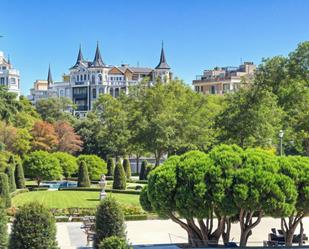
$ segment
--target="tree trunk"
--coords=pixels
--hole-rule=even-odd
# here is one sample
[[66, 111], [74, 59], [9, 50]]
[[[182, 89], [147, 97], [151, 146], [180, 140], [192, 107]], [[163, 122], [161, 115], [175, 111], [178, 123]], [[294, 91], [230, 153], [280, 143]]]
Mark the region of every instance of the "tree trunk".
[[293, 239], [295, 231], [298, 225], [302, 220], [302, 218], [305, 216], [301, 213], [297, 213], [295, 217], [294, 216], [290, 216], [288, 219], [288, 222], [286, 222], [285, 218], [281, 218], [281, 228], [283, 232], [285, 239], [285, 244], [287, 247], [291, 247], [293, 243]]
[[223, 231], [222, 233], [222, 237], [224, 244], [228, 244], [226, 243], [230, 242], [230, 237], [231, 225], [231, 221], [229, 217], [226, 217], [224, 223]]
[[246, 211], [242, 209], [240, 210], [239, 219], [241, 232], [240, 239], [240, 247], [246, 247], [248, 239], [252, 234], [252, 229], [257, 226], [260, 222], [262, 217], [262, 212], [260, 211], [258, 211], [258, 216], [256, 220], [256, 221], [253, 222], [253, 216], [255, 212], [253, 211]]
[[300, 222], [300, 233], [299, 246], [303, 246], [303, 239], [304, 229], [302, 219]]

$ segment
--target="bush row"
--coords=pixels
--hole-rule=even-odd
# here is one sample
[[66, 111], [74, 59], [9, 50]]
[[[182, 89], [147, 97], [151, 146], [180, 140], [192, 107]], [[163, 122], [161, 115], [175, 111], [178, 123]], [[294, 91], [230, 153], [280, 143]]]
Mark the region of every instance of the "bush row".
[[[60, 191], [87, 191], [100, 192], [101, 190], [101, 188], [82, 187], [81, 187], [75, 187], [71, 188], [59, 188]], [[139, 195], [141, 191], [137, 190], [127, 190], [109, 189], [105, 189], [105, 192], [117, 193], [130, 194], [134, 194]]]

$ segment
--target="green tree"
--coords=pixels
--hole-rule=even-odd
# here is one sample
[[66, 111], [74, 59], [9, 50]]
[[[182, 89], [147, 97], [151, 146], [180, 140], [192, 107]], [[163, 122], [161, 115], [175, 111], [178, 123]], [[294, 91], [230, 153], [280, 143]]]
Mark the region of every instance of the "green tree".
[[78, 169], [77, 161], [75, 157], [67, 153], [63, 152], [56, 152], [52, 154], [54, 157], [58, 159], [63, 172], [64, 177], [67, 179], [72, 176], [72, 175], [77, 173]]
[[128, 158], [125, 158], [123, 161], [123, 167], [125, 171], [126, 177], [128, 179], [132, 178], [131, 177], [131, 167], [130, 162]]
[[145, 173], [144, 177], [145, 179], [143, 180], [147, 180], [148, 178], [148, 176], [151, 171], [152, 169], [153, 171], [154, 166], [151, 164], [147, 164], [145, 169]]
[[118, 157], [126, 154], [128, 146], [128, 142], [130, 135], [128, 127], [128, 114], [122, 104], [118, 99], [114, 98], [111, 95], [105, 94], [101, 95], [95, 103], [93, 109], [93, 111], [97, 116], [101, 122], [100, 125], [100, 129], [98, 134], [99, 144], [99, 149], [105, 152], [106, 155], [112, 155]]
[[8, 178], [6, 174], [4, 173], [0, 173], [0, 199], [2, 199], [3, 204], [5, 208], [9, 208], [11, 205], [11, 201], [9, 187]]
[[126, 175], [123, 167], [121, 163], [118, 161], [116, 164], [115, 170], [114, 172], [113, 189], [126, 189]]
[[25, 188], [25, 183], [24, 172], [23, 168], [22, 163], [18, 163], [16, 164], [15, 173], [15, 177], [16, 185], [17, 189], [21, 189]]
[[61, 120], [65, 120], [72, 121], [73, 117], [70, 112], [66, 112], [71, 108], [74, 107], [72, 100], [66, 97], [57, 97], [53, 98], [50, 98], [42, 99], [36, 102], [36, 109], [44, 121], [51, 122], [53, 122]]
[[6, 168], [5, 173], [6, 173], [8, 177], [9, 189], [10, 192], [14, 192], [16, 190], [15, 175], [14, 169], [15, 165], [12, 166], [10, 165]]
[[8, 230], [7, 226], [8, 220], [6, 214], [6, 212], [2, 205], [4, 204], [1, 201], [1, 197], [0, 199], [0, 248], [3, 249], [7, 248], [8, 236], [7, 230]]
[[258, 88], [251, 87], [242, 89], [236, 93], [228, 96], [226, 101], [227, 101], [226, 107], [218, 116], [216, 120], [216, 125], [220, 130], [219, 140], [224, 143], [236, 144], [243, 148], [252, 147], [262, 147], [266, 148], [271, 146], [272, 141], [276, 141], [281, 125], [282, 110], [277, 106], [276, 97], [271, 93], [267, 91], [262, 91]]
[[55, 220], [51, 213], [43, 206], [39, 204], [35, 203], [31, 203], [23, 206], [17, 213], [14, 221], [12, 226], [12, 230], [10, 238], [9, 249], [40, 249], [42, 248], [47, 249], [58, 249], [56, 238], [56, 225]]
[[2, 120], [8, 122], [12, 122], [14, 118], [15, 115], [20, 111], [22, 107], [18, 100], [17, 101], [17, 96], [15, 93], [9, 92], [6, 86], [1, 85], [0, 88], [0, 120]]
[[112, 176], [114, 175], [114, 171], [115, 167], [113, 158], [109, 157], [107, 161], [107, 174], [108, 176]]
[[107, 173], [107, 169], [106, 162], [102, 159], [99, 157], [95, 155], [79, 155], [77, 159], [77, 164], [80, 165], [80, 161], [84, 161], [87, 166], [89, 174], [90, 179], [93, 180], [98, 180], [102, 174], [106, 174]]
[[80, 187], [90, 187], [91, 185], [89, 177], [87, 164], [83, 161], [80, 161], [79, 166], [78, 178], [78, 182], [77, 186]]
[[125, 238], [125, 232], [124, 215], [120, 205], [113, 197], [105, 197], [101, 202], [97, 210], [96, 215], [96, 221], [95, 228], [96, 236], [94, 242], [94, 248], [99, 248], [100, 242], [104, 239], [112, 236], [116, 236], [121, 238]]
[[[301, 229], [301, 233], [303, 233], [303, 225], [302, 223], [303, 219], [309, 211], [309, 161], [307, 157], [293, 156], [287, 157], [280, 157], [279, 161], [280, 165], [280, 169], [281, 173], [287, 176], [292, 179], [295, 186], [298, 192], [296, 201], [295, 208], [288, 218], [286, 220], [285, 216], [282, 216], [281, 221], [281, 228], [284, 234], [285, 238], [285, 242], [287, 246], [292, 246], [293, 238], [296, 228], [300, 225]], [[302, 245], [302, 240], [300, 240], [299, 244]]]
[[51, 180], [60, 179], [62, 175], [62, 169], [59, 162], [57, 158], [56, 158], [51, 154], [45, 151], [35, 151], [26, 156], [23, 162], [25, 172], [26, 176], [36, 180], [38, 185], [39, 186], [42, 180]]

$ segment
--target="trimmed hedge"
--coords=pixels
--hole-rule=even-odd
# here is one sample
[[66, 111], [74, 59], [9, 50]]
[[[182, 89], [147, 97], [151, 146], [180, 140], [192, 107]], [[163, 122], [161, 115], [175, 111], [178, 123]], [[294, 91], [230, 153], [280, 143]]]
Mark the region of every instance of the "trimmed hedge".
[[[70, 188], [59, 188], [59, 191], [85, 191], [100, 192], [101, 190], [101, 188], [82, 187], [81, 187], [74, 187]], [[135, 190], [127, 190], [109, 189], [105, 189], [105, 192], [116, 193], [130, 194], [134, 194], [139, 195], [141, 191]]]
[[131, 178], [131, 167], [130, 162], [128, 158], [125, 158], [123, 161], [123, 167], [126, 174], [126, 178], [129, 179]]
[[7, 230], [7, 223], [8, 221], [5, 210], [2, 206], [1, 202], [0, 204], [0, 247], [1, 249], [6, 248], [7, 248], [8, 237]]
[[148, 164], [149, 163], [145, 160], [142, 161], [142, 162], [139, 178], [139, 180], [146, 180], [145, 174], [146, 168], [146, 167]]
[[90, 181], [89, 177], [88, 170], [86, 163], [83, 161], [81, 161], [79, 166], [78, 181], [78, 187], [90, 187]]
[[15, 180], [17, 189], [24, 189], [25, 187], [25, 180], [23, 167], [21, 163], [19, 163], [16, 165], [15, 172]]
[[43, 206], [41, 204], [33, 203], [22, 206], [16, 214], [16, 216], [12, 226], [12, 229], [9, 246], [9, 249], [58, 249], [56, 238], [56, 227], [55, 220], [51, 213]]
[[121, 238], [125, 238], [125, 232], [124, 215], [120, 205], [113, 197], [105, 197], [101, 202], [97, 209], [96, 218], [95, 230], [96, 234], [93, 245], [95, 249], [101, 248], [99, 245], [103, 239], [107, 238], [111, 236], [117, 236]]
[[98, 248], [101, 249], [129, 249], [130, 247], [127, 242], [125, 238], [123, 238], [115, 236], [111, 236], [111, 237], [106, 238], [101, 241]]
[[113, 189], [117, 189], [124, 190], [126, 189], [126, 175], [123, 167], [119, 161], [116, 165], [114, 173]]
[[11, 201], [9, 189], [8, 176], [4, 173], [0, 173], [0, 199], [2, 199], [3, 203], [3, 205], [5, 208], [9, 208], [11, 205]]
[[107, 165], [107, 176], [113, 176], [114, 174], [115, 165], [114, 162], [113, 158], [108, 158]]
[[9, 189], [10, 192], [14, 192], [16, 189], [15, 177], [14, 170], [13, 166], [9, 165], [5, 170], [5, 174], [6, 173], [8, 177]]

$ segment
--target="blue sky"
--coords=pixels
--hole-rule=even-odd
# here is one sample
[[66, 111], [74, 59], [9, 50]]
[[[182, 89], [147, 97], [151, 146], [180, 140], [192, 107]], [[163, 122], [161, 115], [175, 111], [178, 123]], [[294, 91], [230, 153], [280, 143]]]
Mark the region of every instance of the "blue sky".
[[76, 59], [79, 45], [81, 42], [84, 55], [87, 59], [93, 59], [97, 39], [100, 43], [102, 55], [105, 63], [119, 65], [123, 63], [154, 67], [158, 63], [161, 43], [164, 39], [167, 60], [175, 75], [190, 85], [196, 74], [201, 74], [203, 69], [217, 66], [238, 65], [240, 60], [260, 63], [262, 58], [277, 55], [286, 55], [296, 47], [299, 42], [308, 40], [309, 34], [309, 1], [305, 0], [180, 0], [83, 0], [26, 0], [0, 0], [0, 14], [1, 18], [0, 33], [6, 37], [0, 39], [0, 50], [10, 55], [12, 63], [21, 71], [22, 94], [27, 94], [35, 79], [43, 79], [47, 77], [48, 64], [51, 64], [54, 80], [60, 80], [63, 73], [67, 72], [69, 67], [73, 65]]

